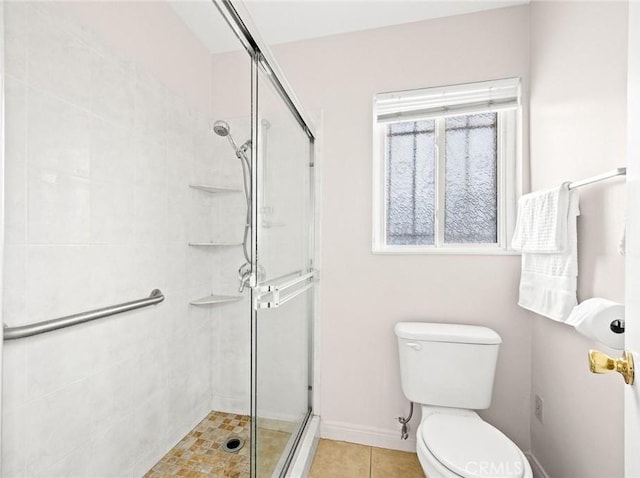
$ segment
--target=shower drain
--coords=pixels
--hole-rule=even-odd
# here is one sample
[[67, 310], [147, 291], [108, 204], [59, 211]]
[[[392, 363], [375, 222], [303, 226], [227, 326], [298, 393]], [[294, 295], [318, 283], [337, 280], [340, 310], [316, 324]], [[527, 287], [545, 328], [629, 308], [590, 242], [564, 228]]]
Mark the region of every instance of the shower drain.
[[223, 445], [221, 449], [222, 451], [230, 453], [236, 453], [243, 448], [245, 443], [243, 439], [239, 437], [233, 436], [227, 439]]

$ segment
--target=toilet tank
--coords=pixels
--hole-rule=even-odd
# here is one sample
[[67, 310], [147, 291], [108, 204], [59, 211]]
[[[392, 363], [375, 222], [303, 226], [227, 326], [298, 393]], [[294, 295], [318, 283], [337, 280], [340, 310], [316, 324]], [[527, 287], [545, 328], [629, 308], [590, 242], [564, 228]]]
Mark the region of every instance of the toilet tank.
[[495, 331], [487, 327], [467, 325], [417, 322], [401, 322], [396, 324], [395, 331], [398, 341], [402, 389], [405, 395], [410, 401], [419, 404], [478, 410], [488, 408], [491, 402], [496, 365], [501, 338]]

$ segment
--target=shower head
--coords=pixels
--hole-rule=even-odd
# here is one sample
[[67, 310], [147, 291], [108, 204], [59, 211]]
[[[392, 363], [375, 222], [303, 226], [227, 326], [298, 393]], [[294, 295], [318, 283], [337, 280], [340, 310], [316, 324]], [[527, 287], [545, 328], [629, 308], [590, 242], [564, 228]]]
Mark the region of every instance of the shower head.
[[230, 126], [227, 122], [222, 120], [214, 121], [213, 129], [214, 133], [222, 137], [226, 137], [233, 148], [236, 152], [237, 156], [239, 148], [237, 144], [234, 140], [230, 132]]
[[224, 121], [220, 120], [219, 120], [214, 123], [213, 127], [213, 131], [218, 135], [222, 137], [228, 136], [230, 132], [230, 127], [228, 123]]
[[238, 146], [230, 132], [230, 125], [226, 121], [220, 120], [216, 120], [213, 125], [213, 130], [215, 134], [222, 137], [226, 137], [231, 145], [235, 151], [237, 157], [242, 160], [246, 162], [248, 168], [249, 166], [249, 161], [247, 158], [247, 150], [249, 150], [251, 146], [251, 139], [248, 140], [240, 146]]

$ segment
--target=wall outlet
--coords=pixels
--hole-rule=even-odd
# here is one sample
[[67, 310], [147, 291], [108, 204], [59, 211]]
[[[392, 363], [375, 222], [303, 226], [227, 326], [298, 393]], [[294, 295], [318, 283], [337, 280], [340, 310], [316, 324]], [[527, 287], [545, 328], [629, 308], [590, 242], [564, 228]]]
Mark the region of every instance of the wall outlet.
[[544, 412], [543, 407], [544, 409], [544, 401], [540, 396], [536, 395], [535, 394], [534, 407], [534, 414], [537, 419], [540, 423], [543, 423]]

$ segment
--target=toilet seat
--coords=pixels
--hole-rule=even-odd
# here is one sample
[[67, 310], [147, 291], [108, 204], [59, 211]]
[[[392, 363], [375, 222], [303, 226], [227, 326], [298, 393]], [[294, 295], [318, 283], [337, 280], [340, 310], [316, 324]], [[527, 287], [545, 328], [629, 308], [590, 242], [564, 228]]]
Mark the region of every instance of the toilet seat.
[[440, 413], [435, 413], [425, 418], [421, 426], [420, 437], [430, 452], [439, 462], [442, 466], [459, 476], [466, 478], [523, 478], [526, 469], [521, 452], [515, 444], [500, 431], [476, 415], [459, 415]]

